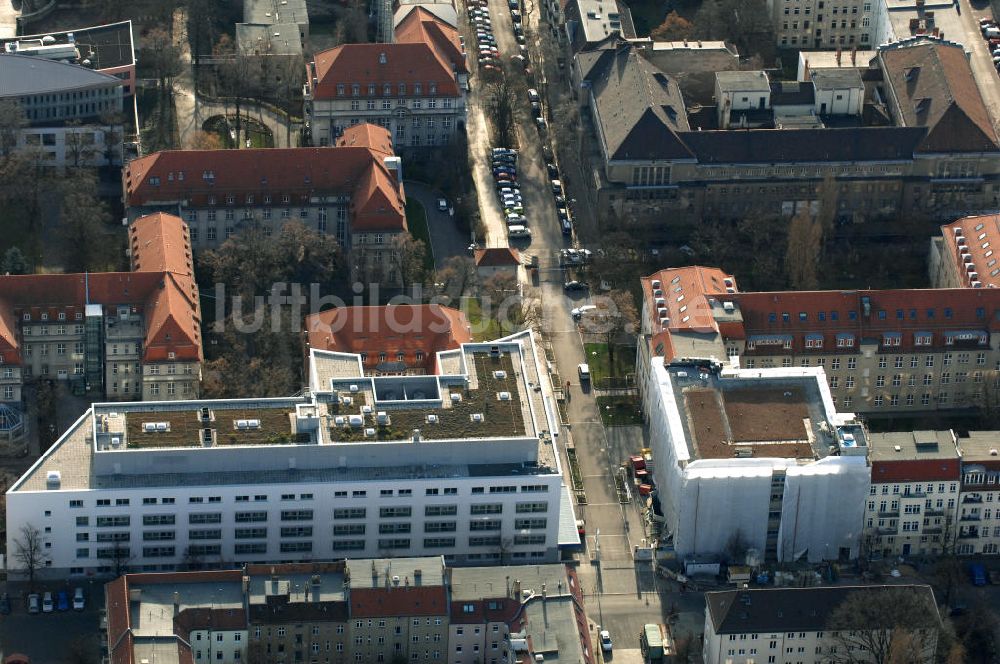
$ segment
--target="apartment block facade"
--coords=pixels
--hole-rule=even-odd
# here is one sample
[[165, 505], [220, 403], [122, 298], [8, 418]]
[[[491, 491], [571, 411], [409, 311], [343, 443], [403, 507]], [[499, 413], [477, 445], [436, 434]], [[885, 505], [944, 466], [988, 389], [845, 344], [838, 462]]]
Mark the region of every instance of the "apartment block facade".
[[839, 48], [849, 50], [856, 48], [867, 49], [875, 45], [878, 36], [877, 25], [880, 19], [880, 0], [844, 0], [832, 2], [828, 0], [768, 0], [767, 7], [775, 33], [776, 43], [783, 47], [803, 49]]
[[111, 574], [124, 562], [129, 569], [148, 572], [184, 570], [193, 563], [212, 570], [247, 563], [303, 562], [344, 557], [444, 555], [450, 563], [539, 563], [557, 560], [560, 546], [579, 542], [572, 507], [560, 473], [551, 392], [545, 383], [531, 334], [523, 333], [488, 344], [462, 344], [460, 348], [439, 352], [436, 375], [365, 375], [358, 354], [313, 350], [309, 361], [311, 381], [308, 397], [94, 404], [8, 492], [7, 515], [11, 539], [28, 523], [42, 531], [48, 556], [46, 573], [57, 576]]
[[397, 284], [401, 278], [398, 261], [391, 247], [393, 238], [407, 231], [401, 160], [394, 155], [388, 131], [368, 124], [355, 125], [338, 138], [334, 146], [322, 148], [254, 149], [235, 151], [163, 151], [129, 162], [123, 173], [124, 200], [129, 220], [154, 211], [168, 211], [178, 214], [189, 224], [192, 247], [197, 250], [217, 247], [234, 235], [254, 229], [269, 238], [289, 220], [295, 219], [316, 231], [333, 235], [348, 254], [353, 277]]
[[109, 400], [171, 400], [198, 397], [201, 368], [200, 307], [194, 274], [188, 226], [179, 218], [165, 214], [153, 214], [137, 219], [128, 232], [132, 272], [113, 273], [0, 276], [0, 401], [19, 405], [23, 382], [37, 379], [66, 380], [76, 391], [96, 393]]
[[1000, 447], [1000, 431], [979, 431], [959, 439], [959, 448], [962, 454], [962, 470], [955, 547], [955, 552], [960, 555], [1000, 555], [1000, 457], [997, 452]]
[[939, 431], [919, 431], [879, 434], [870, 434], [869, 441], [872, 472], [872, 480], [865, 512], [865, 538], [863, 546], [868, 555], [877, 554], [886, 558], [937, 555], [955, 553], [955, 540], [959, 525], [959, 484], [961, 460], [956, 437], [951, 430]]
[[658, 347], [670, 357], [714, 357], [750, 369], [821, 367], [825, 372], [832, 398], [838, 409], [869, 413], [972, 410], [990, 396], [1000, 362], [1000, 292], [990, 288], [956, 288], [899, 290], [739, 293], [734, 277], [713, 268], [683, 268], [663, 271], [643, 280], [644, 293], [643, 328], [650, 341], [639, 348], [640, 365], [646, 365]]
[[396, 148], [421, 148], [448, 145], [465, 124], [468, 74], [464, 50], [455, 27], [424, 7], [414, 4], [396, 26], [394, 42], [377, 44], [345, 44], [316, 54], [314, 61], [308, 64], [304, 98], [304, 111], [314, 146], [333, 145], [347, 128], [365, 123], [375, 124], [387, 130]]

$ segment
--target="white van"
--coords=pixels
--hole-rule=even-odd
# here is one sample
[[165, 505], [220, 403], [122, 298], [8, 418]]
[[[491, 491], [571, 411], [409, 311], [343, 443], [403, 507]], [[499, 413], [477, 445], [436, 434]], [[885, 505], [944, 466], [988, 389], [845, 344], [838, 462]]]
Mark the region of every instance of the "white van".
[[512, 225], [508, 227], [508, 236], [511, 238], [525, 238], [531, 236], [531, 231], [526, 227], [522, 225]]

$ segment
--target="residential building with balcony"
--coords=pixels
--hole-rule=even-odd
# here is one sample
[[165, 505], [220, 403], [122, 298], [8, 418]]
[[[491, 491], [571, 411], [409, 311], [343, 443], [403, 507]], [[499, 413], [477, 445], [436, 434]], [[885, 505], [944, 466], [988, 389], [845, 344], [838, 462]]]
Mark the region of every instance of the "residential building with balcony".
[[962, 456], [962, 465], [955, 550], [958, 555], [995, 555], [1000, 553], [1000, 454], [1000, 431], [975, 431], [957, 440]]
[[593, 117], [602, 159], [592, 174], [597, 192], [593, 202], [600, 210], [636, 220], [668, 237], [674, 231], [710, 219], [728, 220], [754, 215], [816, 214], [823, 200], [837, 219], [843, 222], [911, 214], [945, 218], [996, 208], [1000, 186], [1000, 145], [962, 45], [921, 35], [883, 46], [859, 74], [827, 75], [789, 85], [756, 71], [758, 93], [751, 104], [751, 91], [738, 89], [751, 75], [747, 72], [718, 72], [725, 98], [713, 100], [683, 91], [682, 79], [658, 68], [636, 44], [610, 38], [576, 54], [572, 76], [582, 91], [580, 99]]
[[747, 369], [818, 367], [824, 371], [833, 403], [839, 408], [871, 414], [931, 411], [969, 410], [979, 407], [989, 393], [989, 380], [1000, 364], [1000, 291], [989, 288], [965, 288], [746, 293], [738, 291], [735, 278], [715, 268], [693, 267], [664, 270], [642, 280], [644, 299], [637, 371], [643, 377], [652, 357], [680, 358], [687, 357], [711, 358]]
[[[887, 602], [904, 603], [926, 613], [926, 624], [917, 636], [906, 636], [913, 639], [913, 658], [906, 660], [918, 664], [934, 663], [942, 622], [932, 588], [926, 585], [883, 585], [879, 586], [839, 586], [827, 587], [736, 589], [706, 593], [703, 659], [706, 664], [753, 664], [757, 662], [769, 662], [777, 664], [825, 664], [848, 655], [848, 648], [858, 649], [867, 637], [854, 639], [842, 633], [846, 631], [879, 630], [885, 632], [888, 640], [893, 639], [897, 625], [874, 625], [858, 614], [856, 623], [844, 622], [838, 609], [847, 602], [864, 602], [869, 597], [883, 605]], [[869, 638], [881, 638], [877, 633]]]
[[123, 171], [123, 197], [129, 220], [158, 210], [176, 213], [188, 223], [193, 250], [215, 248], [241, 232], [256, 231], [268, 238], [292, 218], [317, 231], [334, 235], [347, 254], [354, 279], [393, 284], [402, 280], [397, 258], [391, 247], [393, 238], [407, 231], [401, 160], [394, 154], [387, 130], [363, 123], [344, 132], [333, 147], [274, 149], [162, 151], [131, 161]]
[[955, 434], [951, 430], [935, 431], [919, 431], [869, 434], [869, 457], [871, 462], [872, 478], [866, 506], [863, 547], [869, 555], [877, 554], [886, 558], [948, 554], [954, 552], [955, 537], [959, 526], [959, 491], [961, 458]]
[[24, 383], [37, 379], [66, 381], [77, 391], [100, 395], [111, 401], [197, 399], [201, 372], [200, 307], [187, 225], [180, 218], [167, 214], [152, 214], [137, 219], [128, 231], [132, 272], [0, 276], [0, 402], [20, 407]]
[[573, 508], [560, 468], [558, 415], [543, 358], [528, 331], [489, 343], [463, 343], [459, 348], [438, 352], [434, 375], [368, 376], [358, 354], [311, 349], [309, 391], [302, 397], [93, 404], [7, 493], [8, 534], [14, 539], [26, 523], [42, 530], [48, 561], [43, 574], [80, 576], [109, 574], [124, 557], [131, 569], [151, 572], [183, 569], [193, 551], [208, 569], [246, 563], [304, 562], [342, 557], [440, 555], [452, 563], [543, 563], [557, 560], [561, 546], [579, 545]]
[[452, 142], [457, 132], [464, 131], [468, 82], [466, 58], [456, 27], [422, 6], [411, 6], [409, 13], [396, 24], [394, 43], [362, 44], [345, 44], [317, 53], [313, 62], [308, 63], [304, 96], [304, 114], [313, 145], [333, 145], [348, 128], [365, 123], [377, 125], [387, 130], [396, 149], [443, 146]]

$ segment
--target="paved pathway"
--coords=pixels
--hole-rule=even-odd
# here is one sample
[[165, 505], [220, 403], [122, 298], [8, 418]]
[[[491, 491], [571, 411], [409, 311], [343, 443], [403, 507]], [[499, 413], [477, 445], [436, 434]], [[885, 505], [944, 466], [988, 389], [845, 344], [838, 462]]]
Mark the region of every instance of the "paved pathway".
[[453, 216], [438, 209], [437, 200], [443, 196], [440, 192], [432, 190], [425, 185], [412, 181], [404, 181], [405, 191], [408, 198], [413, 198], [420, 202], [425, 209], [434, 259], [436, 268], [441, 269], [449, 257], [456, 256], [468, 256], [468, 247], [471, 241], [469, 235], [459, 230]]
[[[185, 9], [181, 8], [174, 12], [174, 34], [180, 48], [183, 67], [181, 74], [174, 79], [174, 99], [179, 141], [181, 146], [187, 145], [196, 131], [200, 130], [205, 120], [216, 115], [226, 115], [236, 110], [232, 103], [223, 103], [201, 99], [195, 94], [194, 71], [189, 43], [186, 37], [185, 27], [187, 22]], [[286, 119], [268, 108], [244, 100], [241, 106], [241, 114], [259, 121], [270, 129], [274, 137], [274, 146], [281, 148], [298, 146], [297, 126], [291, 126]]]

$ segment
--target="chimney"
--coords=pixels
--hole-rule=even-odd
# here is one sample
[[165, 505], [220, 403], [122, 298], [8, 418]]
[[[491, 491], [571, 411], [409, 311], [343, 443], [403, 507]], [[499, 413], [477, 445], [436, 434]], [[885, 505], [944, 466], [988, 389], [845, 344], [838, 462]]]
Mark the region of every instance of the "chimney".
[[395, 177], [397, 182], [401, 183], [403, 178], [401, 158], [397, 156], [386, 156], [383, 160], [385, 168]]
[[413, 443], [419, 443], [421, 440], [421, 434], [420, 429], [413, 429], [413, 433], [412, 438]]
[[842, 56], [842, 49], [838, 47], [836, 50], [836, 54], [835, 54], [837, 66], [841, 66]]
[[180, 593], [175, 591], [173, 594], [173, 616], [177, 616], [179, 612], [180, 598]]
[[854, 46], [851, 51], [851, 60], [852, 66], [856, 66], [857, 47], [855, 46]]

